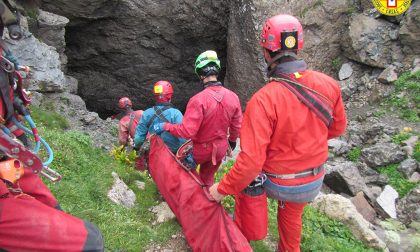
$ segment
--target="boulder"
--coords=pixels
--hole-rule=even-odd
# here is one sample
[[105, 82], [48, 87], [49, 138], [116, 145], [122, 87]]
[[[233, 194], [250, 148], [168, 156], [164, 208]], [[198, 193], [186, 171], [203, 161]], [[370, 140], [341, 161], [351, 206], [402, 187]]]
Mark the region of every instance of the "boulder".
[[65, 50], [66, 43], [65, 42], [65, 27], [69, 21], [66, 17], [60, 16], [56, 14], [40, 10], [38, 17], [38, 26], [35, 35], [39, 39], [46, 44], [50, 46], [55, 47], [58, 53], [62, 54]]
[[377, 203], [381, 208], [388, 218], [389, 217], [393, 218], [397, 218], [396, 207], [396, 201], [398, 198], [398, 192], [394, 191], [396, 190], [387, 184], [384, 189], [376, 201]]
[[404, 176], [406, 178], [410, 178], [414, 172], [418, 169], [418, 162], [414, 159], [413, 159], [410, 158], [405, 160], [399, 164], [398, 169]]
[[345, 224], [356, 238], [364, 242], [368, 246], [376, 249], [388, 251], [386, 248], [386, 244], [381, 240], [378, 237], [372, 230], [373, 226], [367, 221], [363, 217], [357, 210], [350, 200], [343, 197], [339, 195], [333, 194], [328, 194], [317, 197], [311, 205], [331, 218], [339, 221]]
[[378, 77], [378, 81], [384, 84], [388, 84], [393, 82], [397, 80], [398, 78], [398, 74], [397, 74], [395, 66], [391, 65], [390, 64]]
[[400, 150], [399, 146], [391, 143], [388, 144], [384, 143], [380, 143], [373, 146], [366, 148], [362, 149], [361, 159], [372, 168], [375, 168], [380, 166], [384, 166], [389, 164], [398, 163], [402, 161], [406, 158], [406, 153]]
[[359, 213], [363, 216], [365, 220], [369, 221], [371, 223], [375, 220], [376, 216], [376, 212], [368, 202], [365, 197], [363, 192], [358, 192], [355, 197], [351, 198], [351, 201], [356, 208]]
[[399, 35], [401, 43], [403, 46], [403, 50], [406, 56], [407, 56], [405, 60], [409, 62], [414, 59], [420, 55], [420, 42], [418, 38], [420, 37], [420, 1], [412, 1], [411, 5], [403, 17], [401, 23], [401, 27], [399, 30]]
[[348, 78], [352, 75], [353, 71], [352, 66], [351, 68], [351, 64], [347, 63], [346, 63], [342, 65], [339, 71], [339, 75], [338, 73], [339, 79], [340, 81]]
[[397, 205], [398, 219], [402, 221], [403, 223], [407, 225], [414, 221], [415, 222], [420, 222], [420, 206], [419, 208], [420, 200], [420, 185], [417, 186], [417, 187], [407, 194], [404, 198], [399, 201]]
[[347, 57], [361, 63], [374, 67], [385, 68], [390, 65], [395, 61], [401, 62], [403, 55], [395, 36], [395, 31], [398, 31], [398, 26], [385, 20], [375, 19], [362, 14], [354, 13], [351, 18], [350, 22], [349, 31], [343, 37], [343, 49], [346, 56]]
[[127, 208], [131, 208], [135, 206], [136, 196], [132, 190], [128, 188], [128, 187], [119, 177], [117, 173], [113, 172], [112, 171], [112, 175], [114, 178], [114, 184], [108, 193], [108, 198], [109, 198], [115, 203], [123, 206]]

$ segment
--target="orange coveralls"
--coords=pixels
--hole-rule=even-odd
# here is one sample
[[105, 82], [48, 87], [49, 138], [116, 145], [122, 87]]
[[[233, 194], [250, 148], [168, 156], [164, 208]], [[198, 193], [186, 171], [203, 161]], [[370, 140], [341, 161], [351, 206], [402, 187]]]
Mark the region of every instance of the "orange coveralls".
[[[143, 110], [136, 110], [138, 111], [133, 111], [129, 112], [123, 117], [120, 119], [119, 124], [119, 134], [118, 138], [121, 145], [126, 145], [130, 136], [133, 140], [135, 134], [136, 128], [140, 120], [143, 113]], [[134, 117], [131, 124], [130, 129], [127, 127], [129, 127], [130, 117], [131, 113], [134, 113]]]
[[[281, 84], [273, 81], [261, 88], [248, 102], [240, 132], [241, 140], [241, 150], [234, 165], [228, 174], [223, 178], [218, 187], [219, 192], [226, 195], [234, 195], [239, 193], [253, 181], [257, 175], [263, 171], [274, 174], [293, 174], [301, 172], [309, 168], [317, 167], [323, 164], [328, 158], [328, 149], [327, 140], [342, 135], [346, 128], [347, 119], [338, 83], [330, 77], [319, 72], [304, 69], [300, 74], [299, 82], [329, 98], [333, 112], [333, 121], [329, 128], [304, 104], [291, 92]], [[279, 251], [287, 251], [291, 252], [300, 251], [300, 245], [303, 209], [306, 203], [284, 202], [284, 207], [278, 207], [278, 228], [280, 236]], [[287, 186], [300, 185], [311, 182], [323, 176], [324, 171], [317, 175], [294, 179], [271, 179], [274, 183]], [[295, 75], [289, 75], [292, 79]]]
[[190, 99], [188, 103], [182, 124], [166, 124], [167, 129], [172, 135], [192, 140], [193, 144], [193, 157], [196, 163], [200, 164], [200, 177], [205, 185], [212, 185], [214, 182], [214, 175], [226, 154], [228, 147], [228, 141], [227, 137], [229, 129], [229, 140], [233, 142], [237, 140], [242, 119], [242, 112], [238, 96], [230, 90], [223, 87], [220, 82], [220, 85], [206, 87], [205, 89]]

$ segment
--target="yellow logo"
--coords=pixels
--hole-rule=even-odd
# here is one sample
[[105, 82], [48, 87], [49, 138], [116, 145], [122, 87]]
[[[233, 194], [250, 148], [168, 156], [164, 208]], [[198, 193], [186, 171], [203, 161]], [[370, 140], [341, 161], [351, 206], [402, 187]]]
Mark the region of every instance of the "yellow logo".
[[163, 86], [159, 85], [155, 85], [157, 86], [154, 86], [154, 93], [157, 94], [161, 94], [163, 91]]
[[395, 16], [399, 15], [403, 13], [410, 7], [411, 1], [412, 0], [371, 0], [371, 1], [376, 9], [381, 13], [385, 15], [391, 16]]
[[292, 36], [288, 36], [285, 40], [285, 46], [288, 48], [293, 48], [296, 44], [296, 39]]

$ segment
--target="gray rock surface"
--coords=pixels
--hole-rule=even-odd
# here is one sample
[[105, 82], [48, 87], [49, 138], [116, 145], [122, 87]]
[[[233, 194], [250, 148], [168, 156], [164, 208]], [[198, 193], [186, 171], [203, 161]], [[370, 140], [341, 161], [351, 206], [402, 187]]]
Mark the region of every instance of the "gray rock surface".
[[402, 162], [406, 157], [406, 153], [402, 152], [399, 147], [394, 144], [390, 143], [391, 144], [384, 144], [380, 143], [371, 147], [363, 148], [361, 157], [364, 162], [373, 168], [390, 164]]
[[154, 104], [152, 92], [152, 87], [155, 82], [162, 79], [170, 81], [174, 88], [173, 104], [183, 110], [189, 98], [202, 89], [193, 67], [196, 56], [203, 51], [212, 49], [217, 51], [222, 61], [223, 70], [226, 66], [227, 2], [223, 1], [190, 0], [157, 2], [148, 0], [138, 0], [109, 1], [104, 0], [86, 1], [44, 0], [41, 8], [69, 18], [70, 22], [67, 26], [66, 40], [67, 44], [66, 53], [69, 59], [68, 72], [79, 80], [79, 93], [86, 102], [88, 108], [97, 112], [103, 116], [111, 116], [116, 109], [119, 98], [123, 96], [129, 96], [133, 101], [135, 109], [148, 107]]
[[370, 196], [368, 189], [355, 164], [351, 162], [342, 162], [338, 163], [329, 164], [325, 165], [325, 175], [324, 182], [326, 185], [337, 193], [344, 193], [351, 196], [355, 196], [359, 192], [365, 192]]
[[412, 1], [410, 8], [408, 9], [401, 22], [401, 27], [399, 31], [400, 40], [403, 46], [403, 50], [407, 56], [407, 61], [415, 59], [416, 55], [420, 55], [420, 42], [418, 38], [420, 37], [420, 1]]
[[338, 73], [339, 79], [340, 81], [348, 78], [352, 75], [353, 71], [352, 66], [351, 68], [351, 64], [347, 63], [346, 63], [342, 65], [339, 71], [339, 75]]
[[398, 74], [397, 74], [395, 66], [391, 65], [390, 64], [378, 77], [378, 81], [382, 83], [387, 84], [391, 83], [397, 80], [398, 78]]
[[397, 218], [396, 205], [396, 201], [398, 198], [398, 193], [395, 189], [388, 185], [386, 185], [384, 189], [380, 195], [376, 200], [378, 204], [387, 215], [389, 217], [393, 218]]
[[368, 202], [365, 197], [363, 192], [358, 192], [355, 197], [351, 198], [351, 201], [356, 208], [359, 213], [364, 217], [364, 219], [372, 223], [375, 220], [376, 216], [376, 212]]
[[411, 191], [411, 192], [398, 202], [397, 206], [398, 218], [400, 220], [407, 225], [414, 221], [416, 222], [420, 222], [420, 186], [419, 184], [416, 188]]
[[46, 44], [55, 48], [58, 53], [64, 53], [66, 44], [65, 41], [65, 27], [69, 21], [66, 17], [60, 16], [53, 13], [48, 12], [40, 10], [38, 17], [38, 25], [35, 36], [39, 39]]
[[410, 178], [413, 173], [418, 169], [418, 162], [414, 159], [413, 159], [410, 158], [405, 160], [399, 164], [398, 169], [403, 175], [404, 173], [405, 178]]
[[175, 216], [170, 208], [166, 202], [161, 202], [159, 205], [155, 206], [151, 209], [151, 212], [155, 213], [157, 218], [156, 221], [158, 223], [162, 223], [175, 218]]
[[325, 195], [322, 195], [316, 198], [312, 205], [313, 206], [328, 216], [345, 224], [350, 230], [356, 238], [364, 242], [367, 246], [378, 249], [384, 249], [384, 251], [388, 251], [386, 248], [386, 244], [381, 240], [378, 237], [372, 230], [372, 225], [367, 221], [363, 217], [360, 213], [358, 213], [355, 207], [350, 200], [343, 197], [339, 195], [333, 194], [329, 194]]
[[119, 177], [117, 173], [113, 172], [112, 175], [114, 178], [114, 183], [112, 187], [108, 193], [108, 198], [115, 203], [121, 205], [125, 207], [130, 208], [134, 207], [136, 200], [136, 196], [132, 190], [128, 188], [128, 187]]
[[367, 65], [384, 68], [395, 61], [400, 61], [404, 58], [400, 48], [397, 43], [396, 38], [392, 35], [394, 31], [398, 29], [398, 26], [386, 21], [369, 17], [362, 14], [353, 14], [350, 22], [349, 31], [345, 36], [343, 47], [345, 54], [349, 58]]
[[31, 34], [27, 34], [21, 41], [12, 41], [8, 40], [8, 45], [18, 60], [21, 65], [28, 65], [31, 69], [30, 81], [27, 81], [28, 90], [43, 92], [63, 92], [67, 81], [61, 69], [61, 63], [59, 59], [59, 55], [54, 48], [42, 43]]

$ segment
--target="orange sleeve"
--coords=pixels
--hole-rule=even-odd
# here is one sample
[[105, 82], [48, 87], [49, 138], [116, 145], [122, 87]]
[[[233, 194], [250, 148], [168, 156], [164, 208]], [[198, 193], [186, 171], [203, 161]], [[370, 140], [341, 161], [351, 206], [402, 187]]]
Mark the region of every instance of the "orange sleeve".
[[240, 145], [241, 151], [238, 156], [235, 163], [229, 172], [229, 173], [224, 176], [219, 184], [218, 191], [223, 194], [236, 194], [240, 192], [254, 180], [261, 171], [266, 160], [266, 151], [271, 139], [271, 137], [275, 123], [273, 119], [273, 109], [269, 101], [260, 95], [259, 96], [255, 95], [249, 102], [245, 111], [241, 129], [240, 131], [241, 139]]
[[339, 136], [341, 135], [345, 132], [347, 125], [347, 119], [346, 112], [344, 106], [344, 105], [339, 87], [338, 88], [337, 92], [339, 93], [339, 96], [334, 107], [333, 112], [333, 121], [328, 130], [328, 139], [334, 138]]
[[128, 126], [125, 121], [121, 120], [119, 122], [119, 135], [118, 137], [120, 146], [121, 145], [123, 145], [127, 144], [127, 140], [129, 135]]

